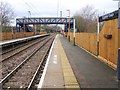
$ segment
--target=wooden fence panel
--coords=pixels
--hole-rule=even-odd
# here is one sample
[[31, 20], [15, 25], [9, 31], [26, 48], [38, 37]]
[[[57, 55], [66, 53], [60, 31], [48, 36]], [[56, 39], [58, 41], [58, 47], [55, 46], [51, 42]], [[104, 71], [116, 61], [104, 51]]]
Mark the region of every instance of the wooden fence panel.
[[[118, 53], [118, 20], [116, 19], [112, 19], [114, 20], [105, 21], [102, 29], [100, 33], [100, 37], [99, 48], [99, 56], [107, 60], [106, 61], [106, 62], [112, 65], [113, 63], [113, 65], [117, 65]], [[112, 38], [110, 39], [105, 38], [105, 35], [112, 35]]]
[[0, 41], [2, 41], [2, 33], [0, 33]]
[[119, 49], [120, 47], [120, 29], [119, 32], [119, 43], [118, 41], [119, 45]]
[[[97, 34], [95, 33], [76, 33], [76, 37], [75, 41], [78, 46], [81, 47], [85, 48], [85, 49], [94, 54], [99, 56], [104, 62], [110, 65], [114, 68], [116, 68], [117, 63], [118, 59], [118, 48], [120, 48], [120, 29], [118, 32], [118, 19], [112, 19], [114, 20], [105, 21], [99, 36], [99, 47], [97, 44]], [[110, 39], [106, 38], [106, 35], [112, 35], [112, 38]], [[72, 39], [73, 37], [73, 33], [71, 33], [71, 40], [74, 40]], [[119, 38], [118, 36], [119, 33]]]
[[96, 55], [97, 55], [98, 51], [97, 50], [97, 34], [95, 32], [94, 34], [90, 34], [90, 52]]
[[76, 33], [75, 42], [79, 47], [80, 45], [79, 33]]
[[2, 34], [2, 38], [3, 40], [7, 40], [12, 39], [12, 33], [10, 32], [3, 32]]
[[24, 33], [25, 32], [16, 32], [15, 34], [16, 38], [21, 38], [25, 36]]
[[25, 37], [33, 36], [34, 34], [34, 32], [26, 32], [25, 35]]
[[34, 32], [14, 32], [16, 33], [8, 32], [2, 32], [1, 34], [0, 32], [1, 37], [0, 40], [7, 40], [21, 38], [31, 36], [35, 35], [34, 34]]
[[78, 46], [81, 47], [85, 48], [85, 49], [94, 54], [97, 55], [97, 34], [95, 33], [76, 33], [76, 37], [75, 41]]
[[73, 44], [73, 33], [70, 33], [70, 39]]

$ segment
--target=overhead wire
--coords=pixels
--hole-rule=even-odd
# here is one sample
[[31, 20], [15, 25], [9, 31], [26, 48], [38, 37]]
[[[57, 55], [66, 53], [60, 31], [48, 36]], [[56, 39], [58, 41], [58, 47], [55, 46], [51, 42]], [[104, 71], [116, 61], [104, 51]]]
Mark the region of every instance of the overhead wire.
[[28, 3], [32, 4], [30, 5], [34, 7], [32, 8], [36, 8], [35, 9], [39, 15], [40, 14], [41, 14], [40, 10], [38, 10], [38, 9], [35, 5], [30, 2]]
[[38, 15], [39, 13], [39, 11], [35, 9], [37, 7], [33, 7], [34, 5], [29, 2], [29, 3], [24, 0], [21, 0], [26, 4], [24, 5], [28, 5], [26, 6], [32, 10], [28, 10], [31, 11], [32, 11], [32, 15]]

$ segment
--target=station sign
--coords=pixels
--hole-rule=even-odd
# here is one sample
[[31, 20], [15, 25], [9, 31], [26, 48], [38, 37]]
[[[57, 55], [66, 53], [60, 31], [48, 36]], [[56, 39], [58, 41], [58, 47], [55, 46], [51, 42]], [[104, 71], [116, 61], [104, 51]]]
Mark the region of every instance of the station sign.
[[105, 15], [99, 17], [99, 22], [101, 22], [111, 20], [117, 18], [118, 18], [118, 10], [115, 11], [111, 13], [109, 13]]

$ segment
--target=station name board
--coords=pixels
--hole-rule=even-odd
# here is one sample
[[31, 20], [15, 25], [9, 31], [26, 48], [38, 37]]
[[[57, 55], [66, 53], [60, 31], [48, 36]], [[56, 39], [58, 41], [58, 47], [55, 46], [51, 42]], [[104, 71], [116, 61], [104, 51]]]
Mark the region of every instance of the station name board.
[[111, 13], [109, 13], [105, 15], [99, 17], [99, 22], [101, 22], [114, 19], [117, 18], [118, 18], [118, 10], [115, 11]]

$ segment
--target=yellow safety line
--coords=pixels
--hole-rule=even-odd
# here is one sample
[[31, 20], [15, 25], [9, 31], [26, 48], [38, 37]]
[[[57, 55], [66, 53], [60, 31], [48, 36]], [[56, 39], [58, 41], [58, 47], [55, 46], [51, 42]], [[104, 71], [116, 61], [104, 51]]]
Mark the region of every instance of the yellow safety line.
[[58, 39], [59, 50], [60, 52], [59, 51], [60, 54], [62, 66], [64, 79], [65, 87], [67, 89], [71, 89], [72, 88], [76, 90], [80, 90], [80, 88], [76, 78], [74, 74], [70, 64], [67, 57], [65, 52], [60, 41], [60, 39]]

